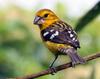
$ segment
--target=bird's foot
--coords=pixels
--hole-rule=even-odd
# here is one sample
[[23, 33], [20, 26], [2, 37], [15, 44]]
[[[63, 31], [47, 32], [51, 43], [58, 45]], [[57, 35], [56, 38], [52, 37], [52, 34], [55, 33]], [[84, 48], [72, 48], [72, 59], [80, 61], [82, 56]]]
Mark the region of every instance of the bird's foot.
[[72, 65], [73, 69], [77, 64], [85, 64], [87, 62], [84, 60], [80, 61], [72, 61]]
[[79, 63], [73, 62], [71, 63], [73, 68], [75, 68], [75, 65]]
[[49, 68], [51, 71], [51, 75], [56, 75], [54, 74], [58, 71], [53, 67], [49, 67]]

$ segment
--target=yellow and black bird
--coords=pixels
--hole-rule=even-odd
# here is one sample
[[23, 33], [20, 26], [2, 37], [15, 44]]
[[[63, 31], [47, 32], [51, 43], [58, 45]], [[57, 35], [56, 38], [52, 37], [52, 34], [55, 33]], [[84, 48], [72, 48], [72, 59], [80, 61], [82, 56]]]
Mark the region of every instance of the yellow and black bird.
[[40, 31], [41, 37], [46, 46], [55, 56], [55, 58], [53, 62], [50, 67], [52, 68], [52, 67], [54, 63], [60, 54], [61, 55], [68, 55], [70, 58], [72, 62], [72, 66], [76, 66], [74, 65], [78, 63], [82, 63], [82, 65], [85, 61], [84, 59], [77, 54], [77, 48], [80, 48], [80, 46], [77, 36], [76, 32], [72, 29], [72, 27], [58, 18], [55, 13], [48, 9], [42, 9], [37, 12], [34, 20], [34, 24], [38, 25], [40, 29]]

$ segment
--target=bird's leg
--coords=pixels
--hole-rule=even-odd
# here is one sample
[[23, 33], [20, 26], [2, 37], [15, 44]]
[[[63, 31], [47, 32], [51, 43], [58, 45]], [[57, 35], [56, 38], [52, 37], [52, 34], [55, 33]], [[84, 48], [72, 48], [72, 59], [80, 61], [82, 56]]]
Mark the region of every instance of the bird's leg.
[[54, 64], [58, 57], [58, 55], [55, 55], [55, 58], [49, 67], [50, 68], [52, 68]]
[[55, 72], [56, 74], [56, 70], [57, 69], [53, 68], [53, 64], [54, 64], [58, 57], [58, 55], [55, 55], [55, 58], [49, 67], [52, 71], [51, 75], [52, 74], [53, 76]]

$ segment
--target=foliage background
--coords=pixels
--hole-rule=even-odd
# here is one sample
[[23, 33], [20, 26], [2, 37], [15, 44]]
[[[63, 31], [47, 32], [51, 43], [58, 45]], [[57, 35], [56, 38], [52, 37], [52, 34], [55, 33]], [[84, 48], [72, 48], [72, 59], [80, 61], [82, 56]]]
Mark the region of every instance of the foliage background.
[[[34, 18], [35, 12], [41, 8], [44, 4], [40, 3], [37, 3], [31, 10], [19, 7], [18, 6], [14, 4], [10, 4], [9, 6], [4, 8], [0, 8], [0, 79], [12, 77], [22, 76], [30, 74], [39, 72], [46, 69], [52, 61], [54, 57], [43, 44], [40, 38], [39, 32], [39, 28], [36, 26], [32, 24], [32, 22]], [[99, 15], [92, 21], [86, 25], [84, 29], [83, 29], [78, 33], [80, 42], [81, 44], [81, 49], [78, 50], [79, 54], [82, 56], [86, 56], [94, 53], [100, 51], [100, 15]], [[71, 68], [60, 72], [53, 76], [51, 75], [45, 76], [37, 79], [100, 79], [100, 59], [97, 59], [90, 62], [85, 65], [81, 65], [74, 68]], [[58, 16], [62, 19], [67, 22], [75, 28], [75, 27], [82, 17], [83, 16], [90, 10], [84, 11], [83, 15], [78, 15], [74, 17], [68, 15], [67, 5], [66, 5], [59, 1], [56, 1], [51, 9], [53, 8], [53, 9]], [[68, 57], [64, 56], [61, 56], [55, 64], [55, 65], [59, 65], [63, 63], [65, 63], [69, 61]], [[91, 8], [96, 4], [94, 3], [92, 7], [91, 5]], [[34, 0], [33, 3], [36, 2], [36, 0]], [[85, 9], [84, 7], [83, 11]]]

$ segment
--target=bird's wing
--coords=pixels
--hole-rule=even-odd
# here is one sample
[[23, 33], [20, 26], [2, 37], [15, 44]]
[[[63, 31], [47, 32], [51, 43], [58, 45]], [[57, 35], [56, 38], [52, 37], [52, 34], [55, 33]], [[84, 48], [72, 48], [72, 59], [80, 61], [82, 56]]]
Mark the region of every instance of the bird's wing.
[[53, 23], [52, 25], [41, 32], [42, 34], [42, 36], [45, 41], [49, 41], [62, 44], [68, 44], [76, 48], [80, 48], [80, 46], [79, 41], [78, 41], [76, 32], [67, 24], [63, 22], [55, 22], [57, 23]]

